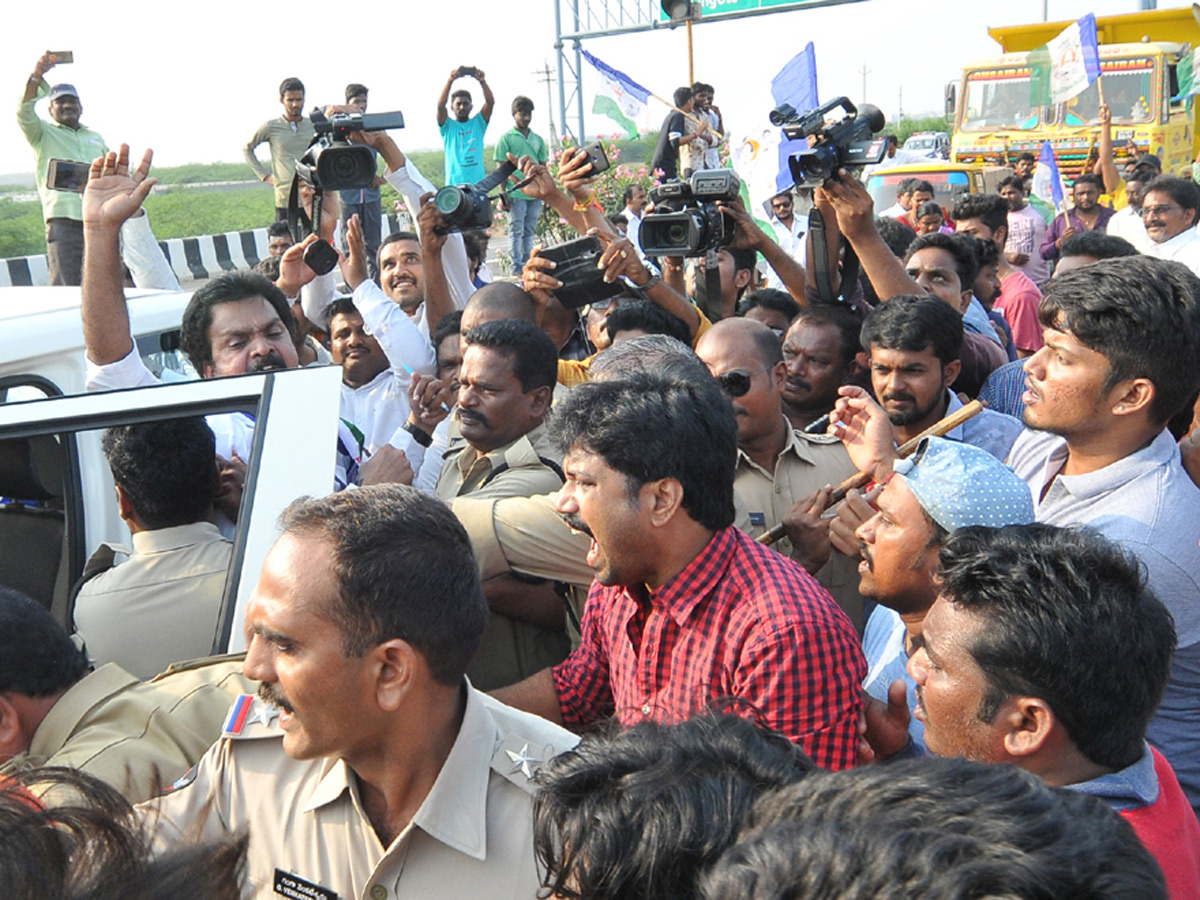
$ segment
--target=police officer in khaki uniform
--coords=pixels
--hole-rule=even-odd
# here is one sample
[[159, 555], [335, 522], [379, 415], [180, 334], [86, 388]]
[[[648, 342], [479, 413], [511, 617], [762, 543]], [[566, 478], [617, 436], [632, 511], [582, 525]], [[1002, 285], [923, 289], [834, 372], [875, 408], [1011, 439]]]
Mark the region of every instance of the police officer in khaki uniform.
[[778, 339], [766, 325], [745, 318], [725, 320], [713, 326], [697, 344], [697, 353], [731, 398], [738, 421], [739, 452], [734, 488], [749, 513], [749, 533], [756, 536], [782, 522], [787, 536], [772, 546], [804, 565], [846, 611], [861, 634], [864, 623], [862, 598], [858, 593], [857, 562], [836, 552], [830, 547], [828, 521], [821, 513], [828, 496], [825, 486], [837, 485], [856, 470], [842, 444], [835, 437], [804, 434], [793, 429], [783, 415], [780, 391], [787, 374]]
[[549, 722], [511, 710], [472, 689], [462, 676], [486, 623], [487, 611], [466, 535], [447, 507], [409, 487], [387, 484], [296, 503], [283, 517], [283, 534], [269, 554], [247, 611], [247, 675], [261, 682], [258, 697], [244, 696], [230, 710], [223, 737], [173, 792], [140, 808], [162, 848], [184, 834], [206, 838], [245, 828], [251, 836], [248, 876], [255, 898], [438, 898], [536, 897], [539, 883], [532, 845], [532, 790], [528, 781], [542, 762], [576, 744], [576, 737]]
[[[461, 496], [484, 498], [522, 497], [557, 490], [562, 484], [562, 472], [556, 460], [540, 454], [536, 445], [549, 404], [557, 370], [557, 352], [551, 339], [534, 324], [518, 320], [492, 320], [476, 326], [462, 338], [464, 348], [457, 411], [462, 436], [451, 443], [434, 493], [446, 502]], [[492, 611], [480, 648], [466, 673], [483, 691], [505, 686], [563, 660], [571, 648], [563, 623], [563, 606], [552, 584], [523, 583], [509, 578], [504, 585], [489, 583], [486, 588]]]
[[150, 798], [188, 771], [218, 737], [229, 703], [253, 683], [242, 677], [240, 657], [212, 658], [176, 666], [146, 684], [113, 663], [89, 673], [87, 659], [49, 612], [37, 603], [13, 591], [0, 588], [0, 776], [22, 769], [47, 765], [77, 768], [105, 781], [134, 803]]

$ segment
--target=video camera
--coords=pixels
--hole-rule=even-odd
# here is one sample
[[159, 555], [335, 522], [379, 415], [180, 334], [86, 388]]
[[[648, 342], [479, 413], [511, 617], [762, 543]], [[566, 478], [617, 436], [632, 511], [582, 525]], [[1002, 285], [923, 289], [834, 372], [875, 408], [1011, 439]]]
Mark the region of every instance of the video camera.
[[438, 190], [434, 199], [437, 208], [447, 221], [446, 233], [490, 227], [492, 220], [490, 192], [505, 181], [517, 169], [510, 161], [499, 165], [493, 173], [475, 184], [448, 185]]
[[[769, 117], [772, 124], [782, 127], [787, 137], [792, 140], [817, 137], [817, 145], [789, 156], [789, 168], [796, 185], [800, 187], [818, 186], [835, 177], [839, 168], [853, 168], [880, 163], [886, 157], [887, 141], [883, 138], [873, 138], [885, 125], [884, 115], [876, 106], [862, 104], [861, 113], [846, 97], [838, 97], [813, 110], [800, 114], [790, 105], [784, 103], [770, 112]], [[825, 116], [840, 106], [847, 114], [839, 123], [825, 126]]]
[[296, 172], [300, 179], [316, 190], [328, 191], [367, 188], [373, 185], [376, 174], [375, 156], [369, 147], [349, 143], [349, 134], [358, 131], [372, 132], [404, 127], [404, 117], [400, 111], [374, 114], [352, 113], [336, 113], [328, 117], [319, 109], [310, 113], [317, 139], [296, 163]]
[[740, 189], [739, 177], [730, 168], [695, 171], [687, 182], [670, 181], [649, 190], [655, 209], [643, 218], [639, 231], [639, 242], [645, 256], [672, 256], [697, 257], [729, 244], [734, 237], [735, 221], [717, 205], [717, 201], [731, 202], [737, 199]]

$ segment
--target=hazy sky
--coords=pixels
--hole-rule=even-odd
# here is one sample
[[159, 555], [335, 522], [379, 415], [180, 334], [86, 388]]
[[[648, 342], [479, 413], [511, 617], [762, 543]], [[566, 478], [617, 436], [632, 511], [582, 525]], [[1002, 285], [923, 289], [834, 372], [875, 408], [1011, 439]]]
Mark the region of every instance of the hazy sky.
[[[242, 147], [259, 123], [280, 113], [277, 86], [284, 76], [298, 75], [308, 87], [308, 103], [341, 101], [346, 82], [367, 83], [373, 112], [400, 108], [408, 127], [394, 135], [403, 148], [439, 147], [434, 102], [450, 70], [460, 64], [484, 68], [498, 99], [488, 142], [512, 126], [508, 110], [513, 96], [524, 93], [535, 100], [534, 129], [546, 133], [547, 91], [534, 72], [546, 62], [554, 67], [554, 0], [527, 0], [506, 4], [476, 0], [402, 0], [388, 4], [206, 2], [178, 6], [134, 0], [110, 8], [64, 0], [50, 8], [30, 3], [11, 3], [5, 17], [8, 49], [0, 60], [0, 78], [14, 106], [36, 59], [45, 49], [74, 51], [77, 63], [52, 70], [48, 80], [74, 82], [84, 102], [83, 122], [97, 129], [111, 146], [127, 141], [137, 153], [149, 145], [162, 165], [242, 159]], [[1041, 20], [1044, 0], [868, 0], [859, 3], [699, 25], [693, 29], [696, 78], [713, 83], [730, 132], [764, 121], [770, 106], [769, 80], [809, 39], [815, 42], [822, 99], [842, 93], [856, 102], [862, 99], [862, 66], [867, 67], [867, 98], [894, 118], [903, 86], [903, 111], [912, 115], [941, 109], [944, 85], [957, 77], [964, 62], [999, 51], [986, 27]], [[688, 80], [686, 30], [680, 29], [588, 40], [583, 47], [664, 97]], [[1136, 11], [1138, 0], [1048, 0], [1050, 19], [1072, 19], [1093, 10], [1097, 15]], [[0, 147], [0, 173], [31, 172], [32, 155], [10, 112]], [[585, 119], [588, 132], [617, 129], [590, 113], [595, 81], [584, 74]], [[338, 22], [321, 34], [318, 22]], [[1165, 0], [1159, 7], [1191, 5]]]

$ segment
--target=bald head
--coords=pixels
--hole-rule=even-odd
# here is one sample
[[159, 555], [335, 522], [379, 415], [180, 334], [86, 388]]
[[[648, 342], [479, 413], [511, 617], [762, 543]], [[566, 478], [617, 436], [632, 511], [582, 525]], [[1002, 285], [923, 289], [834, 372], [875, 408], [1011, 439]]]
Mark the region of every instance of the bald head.
[[697, 354], [704, 360], [707, 352], [715, 349], [744, 351], [752, 354], [758, 361], [758, 368], [769, 368], [783, 361], [779, 339], [771, 329], [760, 321], [744, 318], [729, 318], [716, 323], [702, 336], [696, 347]]
[[536, 323], [535, 307], [532, 298], [523, 290], [514, 284], [502, 282], [495, 282], [486, 285], [473, 293], [463, 311], [462, 328], [463, 334], [478, 325], [488, 322], [505, 319], [515, 319]]

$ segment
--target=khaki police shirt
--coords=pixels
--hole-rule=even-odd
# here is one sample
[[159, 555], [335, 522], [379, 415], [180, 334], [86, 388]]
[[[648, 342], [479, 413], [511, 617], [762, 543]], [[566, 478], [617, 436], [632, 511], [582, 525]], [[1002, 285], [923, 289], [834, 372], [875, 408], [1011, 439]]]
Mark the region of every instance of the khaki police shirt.
[[[560, 488], [562, 484], [561, 474], [537, 450], [534, 442], [545, 429], [540, 427], [521, 438], [488, 454], [480, 455], [465, 441], [449, 449], [437, 487], [437, 497], [448, 502], [462, 495], [484, 498], [522, 497]], [[570, 651], [571, 644], [565, 632], [551, 630], [492, 611], [479, 648], [466, 671], [473, 684], [486, 691], [509, 685], [562, 661]]]
[[460, 495], [470, 495], [481, 498], [496, 497], [529, 496], [556, 490], [564, 484], [561, 472], [547, 463], [556, 461], [541, 457], [535, 447], [544, 426], [538, 428], [497, 449], [485, 454], [480, 454], [466, 442], [460, 439], [451, 443], [445, 454], [443, 467], [435, 489], [436, 496], [447, 503]]
[[467, 703], [459, 734], [432, 788], [410, 822], [388, 848], [383, 846], [363, 809], [357, 778], [345, 762], [339, 759], [292, 760], [284, 751], [275, 711], [256, 699], [249, 718], [237, 734], [228, 732], [202, 759], [184, 786], [138, 809], [155, 831], [155, 848], [168, 849], [184, 834], [213, 840], [243, 829], [249, 832], [248, 879], [256, 900], [278, 900], [279, 896], [318, 900], [335, 896], [341, 900], [509, 900], [534, 900], [540, 884], [532, 846], [532, 776], [543, 762], [577, 744], [578, 738], [556, 724], [506, 706], [466, 685]]
[[132, 535], [133, 551], [128, 560], [86, 582], [79, 591], [74, 612], [75, 625], [94, 664], [115, 662], [139, 678], [150, 678], [177, 661], [194, 659], [212, 653], [232, 545], [211, 522], [198, 523], [144, 531]]
[[[57, 701], [35, 731], [29, 749], [0, 766], [0, 774], [44, 765], [73, 767], [109, 783], [133, 803], [145, 801], [186, 773], [220, 736], [222, 723], [232, 700], [255, 685], [241, 675], [241, 655], [214, 658], [183, 664], [144, 684], [115, 664], [104, 665], [75, 684]], [[56, 798], [48, 795], [46, 802], [53, 804]]]
[[[734, 488], [749, 513], [749, 535], [756, 537], [778, 524], [799, 500], [828, 484], [836, 486], [856, 471], [845, 449], [836, 437], [824, 435], [807, 435], [789, 427], [787, 442], [772, 473], [757, 465], [739, 448]], [[816, 578], [851, 618], [861, 635], [864, 626], [862, 597], [858, 592], [859, 579], [857, 571], [858, 561], [832, 550], [829, 562], [816, 574]], [[784, 555], [792, 556], [793, 549], [789, 538], [783, 537], [771, 546]]]

